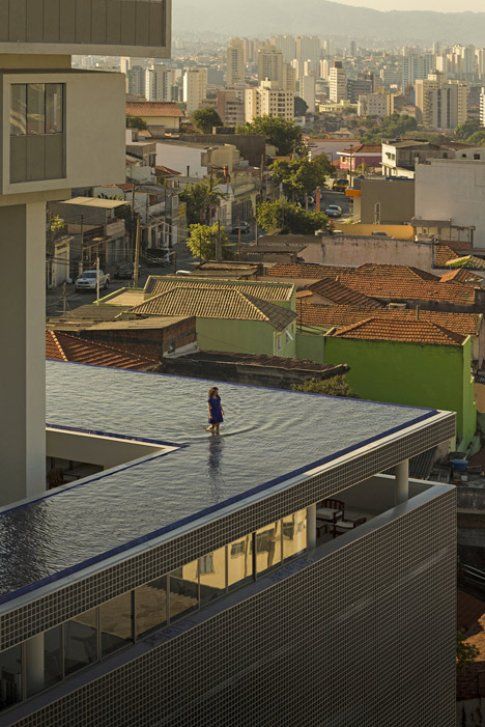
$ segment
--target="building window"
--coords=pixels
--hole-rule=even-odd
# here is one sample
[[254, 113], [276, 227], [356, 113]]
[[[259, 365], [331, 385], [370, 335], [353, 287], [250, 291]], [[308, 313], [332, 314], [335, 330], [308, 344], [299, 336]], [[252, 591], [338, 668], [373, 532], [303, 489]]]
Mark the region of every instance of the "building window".
[[19, 645], [5, 651], [0, 654], [0, 709], [4, 709], [13, 705], [22, 700], [22, 647]]
[[97, 661], [98, 660], [97, 637], [97, 622], [98, 610], [94, 608], [72, 619], [64, 624], [64, 646], [65, 674], [69, 675]]
[[132, 593], [130, 592], [121, 595], [100, 606], [101, 651], [103, 657], [107, 656], [112, 653], [125, 646], [133, 641], [133, 622]]
[[170, 584], [169, 589], [170, 596], [169, 601], [170, 620], [172, 621], [197, 609], [199, 604], [198, 565], [196, 560], [177, 569], [170, 574], [169, 579]]
[[202, 606], [224, 594], [227, 586], [226, 548], [225, 546], [215, 551], [209, 555], [202, 558], [199, 561], [200, 593], [200, 602]]
[[261, 574], [281, 562], [281, 521], [277, 521], [256, 531], [256, 568], [257, 574]]
[[32, 84], [12, 84], [11, 89], [10, 130], [10, 181], [14, 183], [65, 178], [64, 100], [65, 94], [64, 84], [51, 83], [53, 84], [34, 83]]
[[[43, 661], [44, 670], [41, 676], [33, 674], [27, 667], [27, 696], [29, 697], [50, 687], [63, 679], [63, 659], [62, 636], [62, 627], [58, 626], [40, 635], [40, 648], [43, 648]], [[29, 658], [29, 650], [30, 642], [27, 642], [27, 665]], [[38, 636], [33, 639], [39, 639]]]
[[135, 593], [136, 613], [136, 633], [138, 639], [167, 624], [168, 618], [167, 583], [167, 577], [164, 576], [136, 589]]
[[64, 119], [64, 88], [63, 84], [38, 84], [12, 84], [11, 92], [10, 132], [12, 136], [32, 135], [36, 136], [58, 134], [63, 133]]
[[289, 558], [302, 552], [307, 548], [307, 510], [303, 509], [284, 518], [282, 522], [283, 548], [283, 559]]
[[228, 585], [229, 589], [242, 585], [253, 578], [253, 558], [252, 547], [253, 535], [248, 535], [232, 543], [228, 547]]

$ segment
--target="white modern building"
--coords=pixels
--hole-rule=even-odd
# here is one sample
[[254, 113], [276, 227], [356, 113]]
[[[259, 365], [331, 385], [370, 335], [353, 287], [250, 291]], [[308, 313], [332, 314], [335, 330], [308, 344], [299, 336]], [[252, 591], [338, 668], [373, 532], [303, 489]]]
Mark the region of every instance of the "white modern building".
[[226, 86], [231, 87], [245, 81], [245, 54], [244, 41], [239, 38], [232, 38], [227, 49], [227, 59], [226, 82]]
[[315, 111], [316, 83], [315, 76], [311, 75], [305, 75], [300, 79], [299, 84], [299, 95], [307, 104], [309, 113], [314, 113]]
[[469, 89], [468, 84], [458, 81], [444, 81], [440, 73], [430, 74], [426, 80], [417, 80], [415, 84], [416, 105], [421, 113], [423, 127], [434, 129], [453, 129], [466, 121], [468, 112], [468, 101]]
[[290, 121], [294, 119], [294, 93], [281, 88], [279, 84], [275, 84], [271, 81], [267, 80], [261, 83], [257, 88], [246, 89], [245, 96], [245, 114], [246, 122], [251, 123], [255, 118], [263, 116], [278, 117]]
[[374, 93], [370, 94], [364, 94], [359, 96], [357, 110], [358, 116], [383, 118], [392, 114], [394, 105], [393, 103], [394, 97], [392, 94], [378, 93]]
[[474, 247], [485, 247], [485, 152], [482, 148], [467, 150], [463, 150], [459, 153], [466, 158], [444, 159], [432, 159], [428, 163], [417, 165], [415, 175], [415, 216], [417, 221], [424, 220], [451, 223], [455, 227], [461, 227], [465, 229], [474, 228]]
[[336, 61], [330, 70], [329, 79], [329, 100], [334, 103], [338, 103], [347, 100], [347, 77], [342, 62]]
[[186, 104], [187, 110], [190, 113], [200, 108], [203, 104], [207, 96], [208, 74], [207, 68], [201, 68], [186, 69], [183, 78], [183, 102]]

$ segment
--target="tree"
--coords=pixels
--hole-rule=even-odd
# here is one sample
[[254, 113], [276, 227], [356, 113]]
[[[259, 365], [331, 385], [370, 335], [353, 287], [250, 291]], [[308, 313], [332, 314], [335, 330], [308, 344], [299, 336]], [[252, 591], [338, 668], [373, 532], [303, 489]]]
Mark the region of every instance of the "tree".
[[147, 130], [147, 124], [142, 118], [133, 116], [127, 116], [127, 129]]
[[417, 122], [415, 118], [407, 115], [402, 115], [395, 113], [390, 116], [384, 118], [381, 122], [380, 126], [376, 126], [375, 122], [371, 122], [369, 131], [364, 133], [362, 139], [366, 143], [380, 143], [383, 139], [390, 138], [396, 138], [404, 136], [407, 133], [412, 132], [417, 129]]
[[467, 140], [474, 134], [480, 130], [480, 123], [478, 119], [469, 119], [457, 127], [455, 131], [455, 135], [458, 139], [463, 140]]
[[308, 105], [304, 99], [298, 96], [295, 96], [294, 103], [294, 112], [296, 117], [305, 116], [308, 110]]
[[227, 196], [215, 189], [213, 180], [204, 179], [193, 184], [187, 185], [180, 194], [180, 201], [187, 203], [187, 218], [189, 225], [199, 223], [206, 224], [210, 221], [211, 215], [211, 209], [219, 207], [221, 199], [223, 199]]
[[304, 196], [313, 194], [318, 187], [325, 185], [326, 177], [333, 173], [334, 169], [325, 155], [319, 155], [314, 160], [302, 159], [298, 159], [290, 161], [275, 161], [271, 167], [274, 178], [278, 184], [282, 184], [285, 192], [291, 199], [302, 200]]
[[198, 131], [204, 134], [208, 134], [212, 133], [213, 127], [219, 127], [223, 126], [222, 120], [216, 110], [212, 108], [202, 108], [192, 112], [192, 120]]
[[280, 156], [287, 156], [299, 150], [302, 144], [302, 131], [294, 122], [275, 117], [264, 116], [255, 118], [252, 123], [248, 123], [239, 128], [240, 133], [247, 134], [258, 134], [264, 136], [267, 142], [275, 146]]
[[216, 258], [218, 242], [220, 240], [221, 251], [223, 258], [227, 258], [231, 257], [231, 252], [229, 248], [228, 238], [225, 230], [216, 224], [210, 226], [201, 224], [192, 224], [189, 229], [189, 237], [187, 241], [187, 247], [193, 256], [205, 261]]
[[472, 644], [466, 642], [466, 637], [462, 632], [458, 632], [457, 637], [457, 644], [456, 659], [457, 671], [460, 672], [467, 666], [474, 662], [480, 651]]
[[349, 397], [353, 395], [350, 387], [343, 375], [338, 375], [326, 380], [321, 380], [314, 378], [308, 379], [302, 384], [294, 384], [292, 388], [296, 391], [342, 397]]
[[328, 228], [328, 219], [325, 214], [317, 212], [307, 212], [300, 206], [282, 199], [272, 202], [264, 202], [260, 204], [257, 210], [257, 220], [260, 227], [268, 232], [276, 231], [277, 230], [282, 234], [312, 234], [319, 230]]
[[477, 131], [467, 138], [467, 142], [476, 146], [481, 146], [485, 145], [485, 128]]

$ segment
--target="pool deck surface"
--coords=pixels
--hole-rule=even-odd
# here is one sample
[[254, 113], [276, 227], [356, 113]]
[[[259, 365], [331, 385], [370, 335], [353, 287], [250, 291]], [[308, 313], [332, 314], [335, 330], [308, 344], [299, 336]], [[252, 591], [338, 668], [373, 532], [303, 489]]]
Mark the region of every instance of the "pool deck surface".
[[174, 445], [178, 448], [95, 476], [22, 504], [14, 505], [0, 512], [0, 604], [60, 579], [201, 518], [232, 503], [236, 503], [352, 451], [434, 416], [437, 411], [340, 398], [319, 396], [224, 383], [220, 387], [226, 418], [219, 438], [207, 433], [207, 388], [217, 382], [170, 376], [137, 373], [57, 362], [47, 362], [47, 424], [51, 427]]

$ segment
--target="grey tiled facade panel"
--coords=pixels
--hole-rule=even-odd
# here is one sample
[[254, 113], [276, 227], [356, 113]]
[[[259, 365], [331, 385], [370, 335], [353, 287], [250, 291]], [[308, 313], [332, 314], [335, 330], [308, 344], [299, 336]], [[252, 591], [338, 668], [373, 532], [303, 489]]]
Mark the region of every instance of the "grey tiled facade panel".
[[15, 724], [19, 727], [249, 727], [455, 727], [455, 606], [456, 552], [454, 492], [449, 492], [424, 506], [299, 571], [128, 664]]
[[167, 0], [43, 0], [0, 0], [0, 42], [20, 42], [58, 44], [117, 45], [156, 47], [165, 45], [167, 34]]
[[454, 415], [429, 426], [422, 431], [402, 436], [398, 441], [379, 446], [325, 472], [256, 503], [156, 547], [8, 613], [0, 617], [0, 650], [7, 648], [112, 598], [173, 570], [277, 519], [346, 489], [392, 467], [398, 462], [420, 453], [454, 436]]

